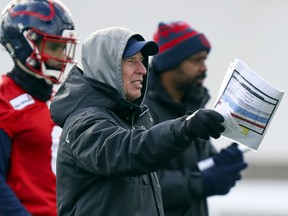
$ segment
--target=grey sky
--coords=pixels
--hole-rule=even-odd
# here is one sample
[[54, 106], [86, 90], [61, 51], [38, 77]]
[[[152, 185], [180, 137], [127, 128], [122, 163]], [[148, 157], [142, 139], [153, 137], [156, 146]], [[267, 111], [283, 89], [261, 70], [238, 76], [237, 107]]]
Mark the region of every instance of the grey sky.
[[[62, 0], [70, 10], [74, 18], [76, 29], [79, 33], [81, 41], [91, 33], [100, 28], [118, 26], [129, 28], [140, 33], [147, 39], [151, 39], [157, 27], [159, 21], [185, 20], [197, 30], [204, 33], [213, 45], [207, 60], [208, 74], [205, 84], [209, 89], [212, 97], [207, 109], [211, 107], [215, 100], [224, 75], [229, 65], [237, 57], [244, 61], [261, 76], [271, 84], [286, 92], [288, 91], [286, 61], [287, 63], [288, 37], [288, 1], [284, 0], [201, 0], [179, 0], [175, 1], [159, 0], [133, 1], [129, 0], [121, 1], [101, 0]], [[288, 117], [287, 109], [288, 105], [287, 97], [285, 94], [283, 99], [266, 135], [258, 151], [247, 154], [248, 163], [269, 163], [282, 164], [288, 162], [287, 152], [288, 147], [286, 134], [287, 130], [286, 121]], [[0, 52], [1, 74], [10, 70], [13, 64], [6, 52]], [[217, 147], [225, 146], [231, 142], [221, 137], [219, 140], [213, 141]], [[0, 0], [1, 11], [9, 0]], [[80, 47], [78, 47], [77, 57], [80, 64]]]

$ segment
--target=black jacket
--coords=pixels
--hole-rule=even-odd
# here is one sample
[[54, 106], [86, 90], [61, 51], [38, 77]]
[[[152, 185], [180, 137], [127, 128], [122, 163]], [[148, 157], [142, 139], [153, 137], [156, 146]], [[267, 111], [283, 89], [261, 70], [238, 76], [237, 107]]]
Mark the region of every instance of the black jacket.
[[[198, 161], [205, 159], [216, 153], [216, 151], [209, 141], [202, 140], [198, 139], [184, 152], [172, 160], [162, 169], [157, 172], [162, 190], [163, 203], [165, 215], [170, 216], [208, 216], [208, 211], [206, 197], [203, 196], [203, 190], [201, 174], [197, 166]], [[144, 101], [148, 106], [151, 114], [156, 124], [167, 120], [177, 118], [186, 114], [192, 113], [198, 109], [203, 108], [208, 101], [210, 97], [206, 88], [203, 87], [199, 92], [195, 93], [193, 89], [184, 96], [180, 104], [173, 101], [159, 80], [159, 76], [153, 76], [152, 72], [150, 72], [149, 88]]]

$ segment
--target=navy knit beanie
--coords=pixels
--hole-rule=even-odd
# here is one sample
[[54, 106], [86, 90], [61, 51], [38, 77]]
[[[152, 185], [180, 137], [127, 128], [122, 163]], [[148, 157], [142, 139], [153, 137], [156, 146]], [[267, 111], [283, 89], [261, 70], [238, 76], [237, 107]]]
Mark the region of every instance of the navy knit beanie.
[[152, 58], [152, 64], [155, 68], [155, 73], [160, 73], [177, 67], [180, 63], [194, 54], [200, 51], [205, 50], [209, 53], [211, 47], [209, 42], [205, 36], [194, 29], [185, 22], [181, 21], [166, 23], [160, 22], [157, 31], [154, 35], [154, 41], [158, 43], [160, 49], [158, 54]]

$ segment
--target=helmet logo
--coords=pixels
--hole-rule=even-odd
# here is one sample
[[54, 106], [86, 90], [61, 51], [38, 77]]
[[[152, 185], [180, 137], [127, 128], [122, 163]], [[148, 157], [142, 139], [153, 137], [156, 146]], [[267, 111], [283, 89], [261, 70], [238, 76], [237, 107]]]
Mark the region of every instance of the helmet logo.
[[49, 4], [49, 11], [50, 11], [48, 15], [46, 15], [39, 13], [35, 10], [36, 11], [31, 10], [27, 10], [25, 7], [26, 10], [14, 11], [15, 6], [10, 8], [9, 11], [10, 15], [15, 17], [18, 16], [26, 15], [29, 16], [34, 16], [46, 21], [48, 21], [52, 19], [55, 15], [55, 11], [53, 5], [50, 1], [46, 2]]

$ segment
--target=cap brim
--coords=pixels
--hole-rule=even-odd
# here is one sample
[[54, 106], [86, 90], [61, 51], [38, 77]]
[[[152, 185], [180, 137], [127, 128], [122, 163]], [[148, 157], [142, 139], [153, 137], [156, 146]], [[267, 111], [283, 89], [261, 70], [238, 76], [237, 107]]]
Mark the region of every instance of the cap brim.
[[157, 43], [153, 41], [138, 41], [134, 43], [128, 45], [127, 50], [126, 48], [123, 54], [124, 59], [125, 58], [130, 57], [134, 55], [140, 51], [141, 51], [142, 55], [145, 56], [152, 56], [157, 54], [159, 50], [159, 47]]

